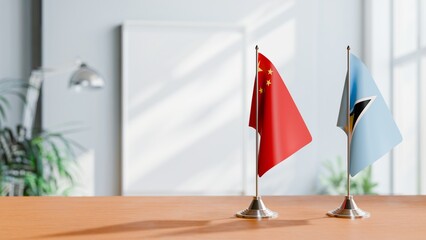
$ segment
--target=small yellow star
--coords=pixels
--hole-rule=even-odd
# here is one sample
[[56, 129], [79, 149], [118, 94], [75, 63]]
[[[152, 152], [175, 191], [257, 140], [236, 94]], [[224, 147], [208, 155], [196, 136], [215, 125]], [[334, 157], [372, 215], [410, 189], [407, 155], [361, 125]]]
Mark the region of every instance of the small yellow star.
[[258, 63], [258, 72], [262, 72], [263, 71], [260, 67], [260, 60]]
[[271, 81], [272, 80], [267, 80], [266, 84], [268, 87], [272, 84]]
[[260, 88], [259, 91], [260, 94], [262, 94], [264, 90], [262, 89], [264, 88]]
[[269, 75], [272, 75], [273, 71], [272, 69], [269, 69], [268, 72]]

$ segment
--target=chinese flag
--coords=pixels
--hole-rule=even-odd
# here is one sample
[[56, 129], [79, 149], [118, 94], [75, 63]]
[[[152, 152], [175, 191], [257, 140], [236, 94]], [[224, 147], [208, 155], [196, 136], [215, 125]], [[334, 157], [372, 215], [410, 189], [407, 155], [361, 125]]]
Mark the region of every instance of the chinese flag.
[[258, 112], [258, 131], [260, 135], [260, 142], [258, 170], [259, 177], [273, 167], [293, 154], [304, 146], [311, 142], [312, 138], [308, 129], [290, 94], [281, 77], [275, 67], [266, 57], [259, 53], [258, 56], [258, 73], [259, 89], [256, 89], [256, 82], [254, 88], [251, 107], [249, 126], [256, 128], [256, 98], [255, 94], [258, 94], [259, 107]]

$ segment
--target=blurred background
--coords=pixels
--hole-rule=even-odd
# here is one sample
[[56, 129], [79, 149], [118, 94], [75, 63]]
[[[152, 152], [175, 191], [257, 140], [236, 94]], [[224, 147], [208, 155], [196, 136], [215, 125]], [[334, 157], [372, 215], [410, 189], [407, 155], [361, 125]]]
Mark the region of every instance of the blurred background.
[[[346, 46], [351, 45], [351, 51], [366, 63], [393, 114], [403, 136], [403, 142], [356, 177], [352, 187], [357, 194], [426, 194], [426, 164], [422, 161], [425, 153], [426, 131], [422, 124], [426, 119], [426, 2], [419, 0], [273, 0], [269, 1], [253, 0], [178, 0], [174, 1], [120, 0], [0, 0], [0, 77], [5, 83], [0, 86], [2, 115], [8, 116], [2, 120], [2, 195], [11, 195], [250, 195], [254, 194], [255, 165], [254, 130], [248, 127], [248, 117], [255, 71], [255, 44], [259, 45], [260, 51], [272, 61], [281, 74], [313, 137], [311, 143], [264, 175], [260, 180], [260, 194], [268, 195], [342, 194], [345, 187], [346, 135], [336, 125], [346, 69]], [[69, 88], [73, 70], [65, 66], [73, 66], [77, 58], [89, 64], [104, 81], [102, 89], [75, 91]], [[42, 84], [38, 103], [33, 103], [38, 97], [29, 97], [34, 88], [29, 80], [40, 66], [51, 71], [38, 71]], [[20, 134], [16, 126], [25, 122], [25, 111], [29, 108], [34, 117], [33, 134]], [[11, 90], [15, 81], [23, 84]]]

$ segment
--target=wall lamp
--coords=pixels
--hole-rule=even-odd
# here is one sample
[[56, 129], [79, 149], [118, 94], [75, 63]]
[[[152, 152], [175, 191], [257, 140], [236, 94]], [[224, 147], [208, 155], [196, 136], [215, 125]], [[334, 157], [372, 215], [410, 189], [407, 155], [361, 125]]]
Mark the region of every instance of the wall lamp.
[[105, 84], [104, 80], [101, 76], [97, 71], [90, 67], [85, 63], [78, 60], [73, 66], [68, 66], [61, 68], [49, 68], [41, 67], [36, 69], [32, 71], [29, 80], [30, 87], [27, 91], [26, 100], [26, 104], [24, 108], [23, 118], [22, 125], [26, 128], [27, 136], [31, 136], [35, 118], [37, 111], [36, 111], [38, 103], [40, 91], [43, 81], [47, 78], [51, 76], [60, 74], [66, 72], [72, 71], [68, 86], [72, 89], [79, 91], [82, 89], [99, 89], [103, 88]]

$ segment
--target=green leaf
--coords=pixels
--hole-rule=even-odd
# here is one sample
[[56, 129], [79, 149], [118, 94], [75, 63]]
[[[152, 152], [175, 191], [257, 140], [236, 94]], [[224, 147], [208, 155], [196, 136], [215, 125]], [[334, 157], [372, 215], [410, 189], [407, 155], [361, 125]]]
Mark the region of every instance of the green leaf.
[[8, 108], [12, 107], [11, 106], [10, 103], [5, 97], [0, 95], [0, 102], [3, 104]]
[[36, 193], [37, 191], [37, 185], [36, 181], [37, 177], [33, 174], [27, 173], [24, 178], [24, 180], [26, 184], [26, 186], [30, 189], [32, 193]]
[[0, 113], [1, 119], [6, 120], [7, 119], [4, 109], [2, 105], [0, 105]]

